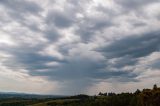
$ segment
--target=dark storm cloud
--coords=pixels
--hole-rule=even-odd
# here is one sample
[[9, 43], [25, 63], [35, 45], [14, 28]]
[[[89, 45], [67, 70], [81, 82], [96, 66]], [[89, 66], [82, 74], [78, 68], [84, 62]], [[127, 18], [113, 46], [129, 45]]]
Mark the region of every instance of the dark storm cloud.
[[67, 16], [69, 15], [65, 13], [65, 10], [64, 12], [58, 11], [50, 11], [50, 13], [49, 11], [46, 19], [46, 22], [49, 24], [54, 24], [56, 26], [60, 28], [64, 28], [68, 27], [72, 25], [74, 20], [73, 17]]
[[[47, 45], [43, 45], [36, 47], [28, 47], [28, 46], [24, 44], [19, 47], [11, 48], [10, 47], [6, 48], [1, 47], [1, 50], [11, 53], [13, 56], [13, 60], [15, 61], [6, 61], [3, 63], [6, 67], [7, 66], [12, 69], [16, 69], [20, 68], [23, 69], [27, 69], [29, 74], [35, 76], [47, 76], [49, 80], [54, 81], [54, 80], [62, 82], [65, 81], [79, 81], [84, 83], [81, 85], [85, 85], [85, 81], [87, 80], [81, 80], [84, 79], [89, 79], [89, 82], [86, 82], [92, 84], [96, 81], [94, 80], [103, 80], [108, 79], [113, 77], [118, 78], [123, 77], [120, 79], [130, 79], [130, 81], [134, 81], [136, 76], [135, 74], [121, 70], [117, 71], [113, 71], [113, 70], [109, 68], [105, 69], [106, 67], [106, 63], [105, 65], [106, 60], [94, 60], [91, 58], [86, 59], [83, 57], [79, 56], [73, 57], [66, 54], [68, 58], [61, 60], [53, 56], [50, 56], [38, 54], [38, 51], [41, 51]], [[49, 66], [45, 64], [50, 62], [56, 62], [60, 65], [56, 66]], [[74, 84], [75, 84], [75, 82], [71, 83]], [[66, 53], [65, 51], [64, 55]], [[62, 49], [61, 52], [63, 51]]]
[[[56, 67], [46, 67], [46, 70], [42, 68], [41, 70], [45, 70], [43, 71], [31, 71], [30, 73], [31, 75], [44, 76], [48, 76], [49, 81], [50, 80], [65, 81], [75, 81], [85, 79], [90, 79], [90, 84], [94, 83], [96, 79], [97, 80], [105, 80], [111, 78], [122, 78], [124, 83], [125, 79], [131, 79], [126, 81], [136, 81], [134, 78], [138, 76], [130, 71], [128, 71], [128, 72], [124, 70], [113, 71], [112, 69], [108, 68], [105, 69], [106, 65], [104, 60], [95, 61], [91, 59], [90, 59], [85, 60], [85, 59], [81, 57], [77, 58], [77, 60], [75, 56], [74, 58], [66, 60], [67, 61], [60, 62], [60, 65]], [[41, 61], [38, 59], [37, 59], [37, 60]], [[44, 61], [43, 61], [44, 63], [46, 62]], [[83, 83], [85, 83], [84, 81]]]
[[[58, 73], [54, 72], [57, 68], [57, 66], [47, 65], [47, 63], [54, 62], [60, 63], [61, 64], [65, 63], [65, 60], [60, 60], [56, 57], [52, 56], [44, 55], [39, 54], [38, 51], [42, 50], [44, 46], [43, 44], [41, 47], [33, 47], [35, 48], [24, 46], [26, 45], [22, 45], [22, 47], [14, 48], [10, 48], [10, 47], [6, 49], [4, 47], [3, 51], [10, 53], [13, 57], [10, 58], [2, 62], [3, 65], [8, 67], [8, 69], [12, 69], [12, 70], [16, 71], [20, 69], [20, 70], [22, 69], [27, 70], [27, 74], [31, 76], [43, 76], [47, 77], [50, 81], [57, 81], [62, 82], [67, 79], [65, 78], [67, 77], [63, 78], [65, 75], [63, 73], [66, 69], [63, 70], [60, 76], [54, 76]], [[50, 73], [48, 73], [48, 70], [53, 71]], [[70, 77], [75, 74], [69, 73], [71, 74]], [[75, 77], [72, 79], [76, 79]], [[67, 75], [69, 78], [68, 74]], [[47, 73], [49, 74], [46, 74]]]
[[30, 1], [22, 0], [24, 1], [18, 0], [11, 0], [13, 1], [7, 0], [0, 0], [0, 5], [2, 5], [6, 7], [8, 9], [10, 9], [8, 10], [14, 14], [15, 13], [19, 14], [17, 13], [22, 14], [30, 13], [33, 14], [38, 14], [41, 10], [42, 12], [42, 8], [34, 2]]
[[[127, 37], [122, 38], [118, 40], [113, 41], [113, 42], [106, 46], [99, 49], [98, 51], [102, 52], [103, 55], [109, 60], [108, 63], [108, 69], [111, 68], [115, 68], [113, 69], [120, 70], [120, 69], [124, 70], [122, 72], [126, 70], [127, 69], [122, 69], [123, 68], [127, 66], [135, 66], [139, 60], [138, 59], [142, 57], [149, 56], [151, 54], [160, 50], [160, 32], [158, 31], [154, 32], [152, 32], [143, 34], [139, 36], [135, 35], [134, 35]], [[133, 73], [131, 72], [135, 69], [131, 69], [130, 72]], [[157, 65], [155, 64], [154, 64], [153, 67]], [[112, 61], [114, 62], [109, 62]]]
[[56, 80], [54, 79], [58, 80], [62, 80], [60, 81], [67, 80], [81, 79], [86, 78], [93, 78], [95, 72], [99, 70], [99, 68], [103, 68], [105, 65], [104, 63], [100, 62], [98, 64], [98, 61], [89, 60], [79, 59], [81, 58], [77, 59], [72, 58], [74, 59], [69, 59], [64, 62], [65, 63], [60, 63], [60, 66], [58, 67], [49, 69], [48, 71], [37, 73], [37, 75], [44, 75], [49, 77], [49, 79]]
[[44, 32], [44, 35], [45, 39], [46, 38], [51, 42], [59, 41], [57, 40], [61, 37], [62, 37], [56, 29], [52, 26], [47, 26], [46, 30], [44, 30], [43, 34]]
[[86, 42], [87, 40], [87, 42], [91, 40], [95, 35], [98, 31], [99, 32], [103, 31], [104, 28], [108, 28], [114, 25], [114, 23], [113, 23], [108, 19], [106, 17], [100, 18], [102, 17], [98, 18], [95, 18], [95, 19], [87, 17], [83, 23], [82, 24], [78, 24], [78, 28], [75, 33], [79, 35], [82, 39], [82, 41]]
[[100, 51], [102, 51], [107, 58], [117, 58], [125, 56], [130, 56], [128, 57], [136, 58], [143, 57], [149, 55], [154, 52], [159, 51], [160, 43], [159, 44], [160, 40], [160, 32], [150, 32], [152, 33], [141, 34], [143, 35], [139, 36], [134, 35], [114, 41], [114, 42], [103, 48], [102, 47]]
[[[132, 66], [136, 64], [137, 63], [137, 59], [133, 58], [129, 56], [123, 56], [125, 57], [116, 58], [116, 60], [114, 60], [114, 63], [109, 63], [108, 61], [108, 66], [111, 67], [113, 67], [117, 69], [123, 68], [125, 66]], [[113, 60], [112, 58], [111, 61]]]
[[126, 11], [129, 10], [135, 10], [147, 5], [152, 3], [159, 2], [159, 0], [134, 0], [130, 1], [126, 0], [114, 0], [114, 1], [124, 8]]
[[37, 54], [39, 53], [33, 53], [35, 52], [31, 53], [26, 53], [28, 52], [24, 53], [16, 53], [18, 54], [16, 58], [18, 62], [23, 63], [21, 64], [28, 65], [25, 67], [29, 70], [33, 70], [31, 71], [38, 69], [43, 69], [47, 68], [44, 64], [48, 62], [50, 62], [56, 60], [55, 58], [48, 56], [44, 56]]
[[135, 27], [141, 27], [146, 26], [146, 23], [142, 22], [134, 22], [132, 25]]

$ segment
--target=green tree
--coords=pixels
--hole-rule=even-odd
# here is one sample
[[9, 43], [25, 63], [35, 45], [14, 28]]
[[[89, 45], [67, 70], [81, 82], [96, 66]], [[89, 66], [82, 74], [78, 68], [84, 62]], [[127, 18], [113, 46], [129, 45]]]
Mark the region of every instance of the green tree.
[[156, 84], [154, 84], [153, 89], [153, 90], [157, 90], [157, 88], [158, 88]]

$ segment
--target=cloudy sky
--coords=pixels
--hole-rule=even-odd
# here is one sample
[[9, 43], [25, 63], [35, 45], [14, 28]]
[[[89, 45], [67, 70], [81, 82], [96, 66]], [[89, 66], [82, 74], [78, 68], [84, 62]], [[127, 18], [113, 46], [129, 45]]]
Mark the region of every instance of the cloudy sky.
[[34, 93], [47, 94], [61, 94], [66, 95], [83, 93], [90, 94], [96, 94], [99, 92], [130, 92], [134, 91], [138, 88], [151, 88], [153, 84], [160, 85], [160, 4], [160, 0], [0, 0], [0, 91], [9, 92], [7, 91]]

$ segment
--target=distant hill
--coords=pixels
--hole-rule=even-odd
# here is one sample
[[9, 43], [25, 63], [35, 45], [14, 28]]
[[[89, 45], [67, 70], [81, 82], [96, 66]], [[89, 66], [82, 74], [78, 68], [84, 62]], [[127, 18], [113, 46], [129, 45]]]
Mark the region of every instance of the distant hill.
[[22, 93], [12, 92], [0, 92], [0, 98], [22, 98], [26, 99], [30, 98], [28, 99], [33, 98], [39, 99], [48, 98], [60, 98], [65, 97], [67, 96], [59, 95], [47, 95], [33, 94]]

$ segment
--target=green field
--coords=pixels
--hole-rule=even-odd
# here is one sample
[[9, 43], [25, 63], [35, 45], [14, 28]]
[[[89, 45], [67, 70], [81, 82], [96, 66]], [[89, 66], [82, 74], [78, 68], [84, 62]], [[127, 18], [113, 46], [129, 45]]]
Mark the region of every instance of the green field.
[[71, 103], [79, 101], [79, 99], [60, 99], [56, 100], [51, 100], [40, 103], [35, 104], [31, 105], [28, 106], [48, 106], [49, 104], [56, 105], [62, 105], [67, 103]]

